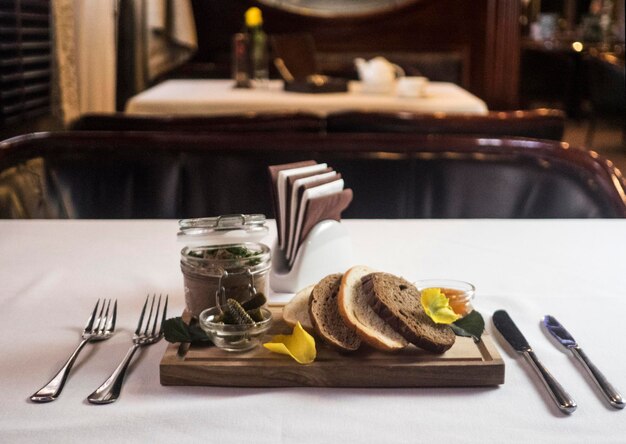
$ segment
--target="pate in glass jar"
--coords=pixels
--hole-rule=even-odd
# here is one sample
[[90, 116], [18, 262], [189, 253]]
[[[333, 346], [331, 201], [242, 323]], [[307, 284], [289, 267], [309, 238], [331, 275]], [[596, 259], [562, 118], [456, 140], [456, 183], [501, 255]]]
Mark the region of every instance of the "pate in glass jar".
[[271, 261], [270, 248], [259, 242], [268, 232], [265, 215], [226, 215], [216, 217], [193, 219], [186, 219], [179, 221], [178, 239], [187, 245], [182, 249], [180, 263], [183, 276], [186, 308], [196, 319], [203, 310], [224, 304], [227, 298], [231, 298], [243, 303], [260, 293], [266, 296], [269, 288], [269, 272]]

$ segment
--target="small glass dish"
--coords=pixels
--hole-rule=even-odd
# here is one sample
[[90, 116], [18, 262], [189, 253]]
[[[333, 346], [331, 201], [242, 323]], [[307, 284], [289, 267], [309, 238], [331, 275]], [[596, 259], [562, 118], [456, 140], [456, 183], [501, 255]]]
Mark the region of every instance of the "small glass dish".
[[428, 288], [439, 288], [444, 295], [448, 298], [450, 305], [454, 312], [463, 317], [470, 313], [473, 309], [471, 302], [475, 296], [475, 285], [464, 281], [448, 279], [429, 279], [415, 282], [415, 285], [420, 292]]
[[225, 324], [222, 322], [212, 322], [223, 313], [220, 307], [213, 307], [202, 311], [199, 317], [199, 324], [214, 344], [219, 348], [228, 351], [240, 352], [249, 350], [259, 345], [261, 336], [268, 330], [272, 323], [272, 314], [267, 308], [260, 308], [264, 320], [253, 324]]

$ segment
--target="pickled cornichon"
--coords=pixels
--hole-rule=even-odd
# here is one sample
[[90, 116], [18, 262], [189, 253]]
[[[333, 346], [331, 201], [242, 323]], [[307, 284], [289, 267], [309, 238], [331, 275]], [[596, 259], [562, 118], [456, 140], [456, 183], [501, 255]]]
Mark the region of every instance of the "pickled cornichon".
[[234, 319], [236, 324], [254, 324], [255, 322], [250, 316], [244, 309], [239, 302], [231, 298], [227, 299], [227, 304], [228, 314]]
[[262, 293], [258, 292], [250, 299], [246, 301], [241, 304], [245, 311], [259, 308], [264, 305], [267, 301], [266, 296]]
[[[241, 304], [232, 298], [227, 300], [227, 304], [224, 308], [224, 312], [213, 320], [213, 322], [228, 324], [249, 324], [263, 321], [264, 319], [261, 308], [267, 301], [266, 297], [261, 293], [257, 293], [253, 298]], [[243, 314], [252, 319], [252, 322], [247, 321]], [[242, 317], [246, 322], [240, 322]]]

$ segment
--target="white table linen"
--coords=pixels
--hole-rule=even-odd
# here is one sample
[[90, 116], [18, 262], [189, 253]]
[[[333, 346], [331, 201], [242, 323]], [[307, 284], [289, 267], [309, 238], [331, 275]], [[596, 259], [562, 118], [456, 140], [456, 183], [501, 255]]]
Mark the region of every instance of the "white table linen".
[[350, 91], [346, 93], [333, 93], [313, 94], [289, 92], [284, 91], [282, 81], [270, 80], [268, 88], [246, 89], [233, 89], [233, 80], [223, 79], [200, 80], [196, 79], [165, 81], [131, 98], [126, 105], [126, 114], [168, 114], [201, 115], [232, 114], [250, 112], [302, 112], [313, 113], [324, 116], [332, 112], [352, 110], [369, 111], [408, 111], [430, 113], [436, 112], [486, 114], [488, 110], [485, 102], [453, 83], [431, 82], [426, 90], [426, 97], [416, 98], [406, 98], [388, 94], [368, 94], [360, 92], [360, 82], [349, 82]]
[[[506, 365], [505, 384], [494, 388], [364, 389], [307, 388], [259, 389], [200, 387], [164, 387], [159, 384], [159, 363], [167, 344], [163, 341], [141, 351], [132, 365], [118, 402], [100, 407], [88, 404], [85, 397], [101, 384], [126, 353], [146, 293], [170, 294], [169, 316], [180, 315], [184, 306], [176, 221], [0, 221], [0, 312], [2, 355], [0, 362], [0, 442], [209, 442], [306, 443], [329, 442], [465, 442], [623, 443], [626, 436], [626, 412], [610, 408], [571, 357], [559, 351], [538, 326], [544, 314], [555, 315], [573, 333], [589, 356], [623, 395], [626, 388], [626, 359], [623, 328], [626, 311], [626, 222], [621, 220], [509, 221], [495, 220], [347, 221], [357, 262], [401, 275], [411, 280], [442, 277], [467, 280], [477, 285], [476, 308], [481, 312]], [[49, 404], [32, 404], [27, 398], [48, 381], [78, 343], [80, 331], [97, 298], [117, 298], [119, 305], [118, 331], [110, 340], [86, 347], [79, 358], [60, 398]], [[491, 324], [491, 314], [498, 309], [507, 309], [542, 361], [578, 402], [578, 410], [569, 416], [560, 413], [525, 362], [507, 348]], [[264, 242], [271, 246], [275, 229]]]

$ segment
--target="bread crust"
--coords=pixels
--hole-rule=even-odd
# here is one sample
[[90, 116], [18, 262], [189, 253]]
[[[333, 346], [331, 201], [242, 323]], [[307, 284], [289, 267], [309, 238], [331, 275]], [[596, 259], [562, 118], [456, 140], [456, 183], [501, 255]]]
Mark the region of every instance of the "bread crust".
[[[330, 346], [340, 351], [347, 352], [351, 352], [357, 350], [361, 344], [361, 340], [349, 326], [347, 326], [338, 312], [337, 299], [337, 293], [339, 289], [342, 277], [342, 273], [327, 276], [323, 279], [313, 288], [309, 301], [309, 315], [316, 333], [321, 338]], [[329, 321], [330, 326], [324, 325], [325, 321]], [[336, 327], [334, 330], [330, 327]]]
[[411, 343], [423, 349], [440, 354], [451, 348], [455, 341], [456, 336], [449, 326], [435, 323], [424, 311], [421, 304], [419, 291], [409, 282], [402, 278], [386, 273], [373, 273], [363, 278], [363, 288], [367, 301], [376, 312], [398, 332]]
[[409, 344], [398, 333], [396, 338], [385, 335], [384, 332], [370, 328], [358, 319], [351, 308], [351, 306], [354, 301], [354, 291], [360, 291], [361, 278], [365, 275], [376, 271], [366, 266], [355, 266], [350, 269], [343, 275], [337, 299], [339, 313], [346, 325], [350, 328], [366, 343], [372, 347], [385, 352], [393, 352], [404, 348]]

